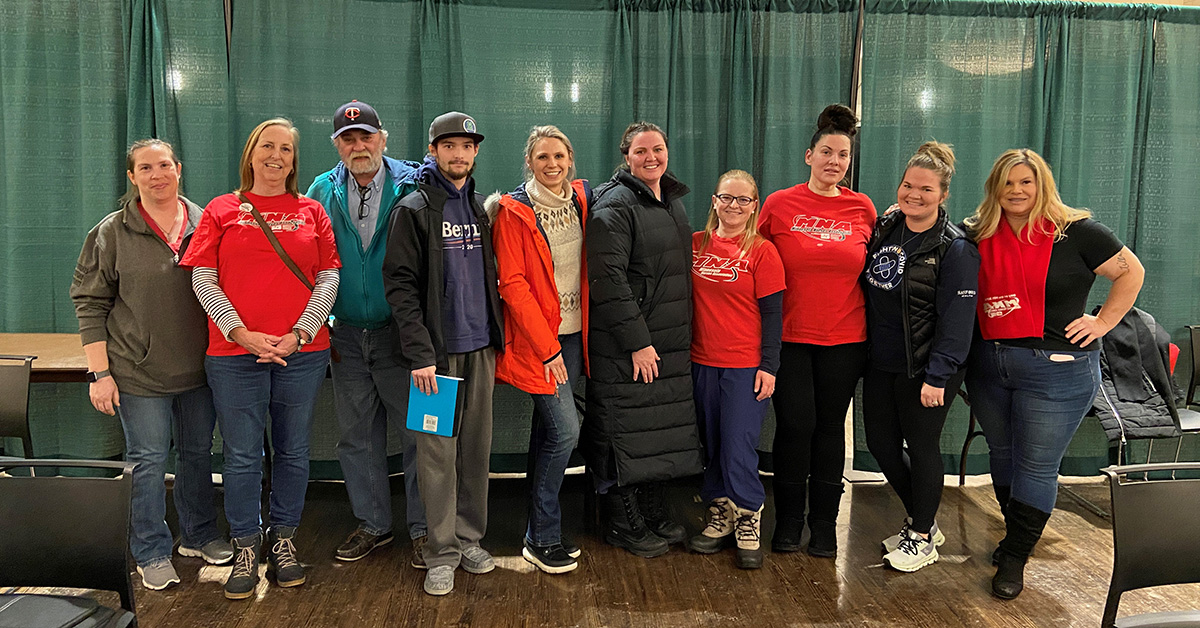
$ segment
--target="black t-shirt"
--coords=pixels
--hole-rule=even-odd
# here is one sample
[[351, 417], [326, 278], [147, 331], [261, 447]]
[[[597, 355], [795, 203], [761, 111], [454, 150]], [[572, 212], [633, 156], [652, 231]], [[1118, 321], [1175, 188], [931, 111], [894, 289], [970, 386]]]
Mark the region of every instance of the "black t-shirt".
[[868, 283], [866, 293], [871, 365], [875, 368], [889, 373], [907, 373], [907, 365], [902, 310], [901, 282], [907, 261], [921, 244], [924, 239], [901, 225], [893, 230], [874, 253], [868, 256], [864, 275]]
[[1053, 243], [1046, 283], [1045, 318], [1043, 337], [1001, 340], [1001, 344], [1053, 351], [1099, 350], [1101, 343], [1094, 341], [1084, 348], [1073, 344], [1066, 337], [1066, 326], [1085, 313], [1089, 293], [1096, 277], [1095, 269], [1121, 251], [1124, 245], [1109, 228], [1094, 220], [1087, 218], [1069, 224], [1064, 231], [1064, 237]]

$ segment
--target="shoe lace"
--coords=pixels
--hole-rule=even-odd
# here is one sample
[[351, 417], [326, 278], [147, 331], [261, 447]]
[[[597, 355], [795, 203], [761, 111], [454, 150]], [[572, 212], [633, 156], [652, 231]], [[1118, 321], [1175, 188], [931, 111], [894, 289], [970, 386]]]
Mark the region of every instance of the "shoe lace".
[[708, 508], [709, 512], [709, 521], [705, 529], [711, 529], [716, 533], [721, 533], [727, 530], [728, 521], [727, 512], [723, 505], [714, 501], [710, 503]]
[[645, 521], [643, 515], [639, 509], [639, 498], [634, 492], [623, 492], [620, 495], [627, 520], [631, 529], [636, 531], [645, 527]]
[[735, 523], [735, 533], [737, 541], [749, 541], [758, 542], [760, 539], [760, 530], [755, 526], [754, 517], [754, 513], [743, 515], [738, 517]]
[[914, 536], [906, 535], [899, 544], [897, 549], [902, 552], [914, 556], [918, 555], [919, 551], [919, 544], [923, 539]]
[[256, 566], [257, 560], [257, 553], [254, 546], [239, 546], [237, 555], [234, 562], [232, 573], [232, 577], [249, 577], [253, 576]]
[[272, 553], [275, 557], [278, 568], [283, 568], [295, 566], [299, 564], [295, 556], [296, 551], [291, 537], [277, 539], [272, 548]]
[[651, 484], [646, 486], [640, 486], [637, 490], [638, 499], [641, 510], [642, 517], [647, 520], [654, 521], [659, 521], [666, 518], [664, 504], [663, 487]]

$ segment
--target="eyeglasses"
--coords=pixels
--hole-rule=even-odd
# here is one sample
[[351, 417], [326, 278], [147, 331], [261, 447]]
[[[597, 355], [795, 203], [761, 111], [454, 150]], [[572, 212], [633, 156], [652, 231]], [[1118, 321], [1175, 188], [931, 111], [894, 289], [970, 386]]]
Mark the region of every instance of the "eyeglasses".
[[758, 199], [746, 196], [735, 196], [727, 194], [719, 194], [714, 196], [724, 205], [731, 205], [736, 201], [737, 205], [744, 207], [750, 205]]
[[360, 197], [360, 204], [358, 213], [359, 219], [364, 219], [368, 217], [369, 211], [366, 202], [372, 198], [373, 188], [369, 186], [358, 186], [358, 193]]

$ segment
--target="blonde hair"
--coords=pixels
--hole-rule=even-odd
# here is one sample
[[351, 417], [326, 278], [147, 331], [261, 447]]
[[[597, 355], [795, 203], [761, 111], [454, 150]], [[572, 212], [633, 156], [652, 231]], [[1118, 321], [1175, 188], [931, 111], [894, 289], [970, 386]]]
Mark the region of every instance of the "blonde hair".
[[251, 163], [253, 152], [262, 134], [266, 128], [273, 126], [280, 126], [285, 128], [290, 134], [292, 138], [292, 169], [285, 181], [286, 192], [298, 198], [300, 194], [297, 182], [299, 169], [298, 158], [299, 131], [290, 120], [283, 118], [273, 118], [260, 123], [250, 134], [243, 150], [239, 167], [240, 181], [239, 187], [235, 189], [233, 193], [242, 193], [250, 191], [254, 184], [254, 176]]
[[[955, 156], [951, 145], [934, 141], [929, 141], [922, 144], [907, 163], [904, 172], [905, 176], [909, 169], [916, 167], [930, 171], [938, 176], [942, 193], [948, 192], [952, 177], [955, 171]], [[938, 205], [944, 210], [944, 201]], [[901, 183], [903, 183], [903, 174]]]
[[[735, 180], [745, 182], [752, 187], [755, 201], [754, 208], [747, 222], [739, 241], [740, 251], [740, 257], [744, 257], [756, 246], [762, 241], [757, 225], [761, 203], [759, 203], [759, 190], [756, 182], [752, 175], [745, 171], [738, 169], [732, 169], [721, 175], [714, 191], [714, 197], [720, 190], [722, 185], [728, 181]], [[704, 231], [704, 235], [699, 250], [703, 251], [707, 248], [719, 224], [715, 202], [710, 208]]]
[[553, 125], [544, 125], [531, 128], [525, 147], [525, 162], [523, 168], [523, 175], [526, 182], [533, 180], [534, 176], [529, 164], [533, 157], [534, 151], [538, 142], [544, 139], [557, 139], [563, 143], [572, 162], [567, 172], [566, 180], [568, 184], [576, 178], [576, 170], [574, 162], [574, 155], [573, 146], [567, 136], [557, 127]]
[[1074, 222], [1091, 216], [1091, 211], [1071, 207], [1064, 204], [1057, 190], [1050, 167], [1040, 155], [1029, 149], [1009, 149], [997, 158], [984, 185], [984, 197], [972, 216], [966, 218], [965, 223], [974, 233], [974, 237], [977, 242], [995, 235], [1003, 215], [1000, 200], [1012, 169], [1018, 165], [1024, 165], [1032, 169], [1037, 187], [1037, 198], [1029, 217], [1029, 225], [1039, 225], [1043, 218], [1051, 223], [1051, 231], [1043, 233], [1057, 241], [1061, 238], [1066, 227]]

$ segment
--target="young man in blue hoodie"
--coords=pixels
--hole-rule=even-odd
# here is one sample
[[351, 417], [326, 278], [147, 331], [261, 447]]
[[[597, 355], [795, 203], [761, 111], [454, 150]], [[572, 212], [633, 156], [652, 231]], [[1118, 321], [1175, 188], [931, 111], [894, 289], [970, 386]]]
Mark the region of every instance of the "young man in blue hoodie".
[[488, 474], [492, 428], [492, 396], [495, 372], [495, 352], [504, 348], [502, 319], [490, 225], [471, 176], [482, 135], [471, 117], [455, 111], [436, 117], [429, 130], [429, 154], [418, 172], [419, 189], [401, 200], [392, 214], [383, 266], [385, 292], [400, 333], [399, 361], [411, 371], [413, 384], [423, 393], [437, 392], [436, 373], [462, 378], [458, 393], [459, 409], [452, 437], [416, 432], [418, 473], [428, 521], [428, 541], [422, 550], [428, 569], [423, 588], [430, 595], [444, 595], [452, 591], [456, 567], [481, 575], [495, 568], [494, 560], [479, 544], [485, 532], [487, 520]]
[[416, 163], [385, 157], [387, 135], [375, 110], [369, 104], [352, 100], [334, 113], [332, 142], [342, 160], [331, 170], [317, 176], [306, 195], [322, 204], [331, 220], [342, 265], [330, 341], [337, 354], [331, 365], [340, 434], [337, 451], [353, 513], [360, 523], [334, 554], [342, 561], [360, 560], [375, 548], [393, 541], [387, 441], [389, 419], [400, 424], [407, 507], [407, 525], [413, 548], [412, 566], [424, 569], [420, 550], [426, 539], [425, 513], [418, 489], [416, 445], [403, 426], [406, 414], [409, 372], [396, 361], [399, 340], [385, 296], [381, 270], [390, 215], [397, 200], [416, 190]]

